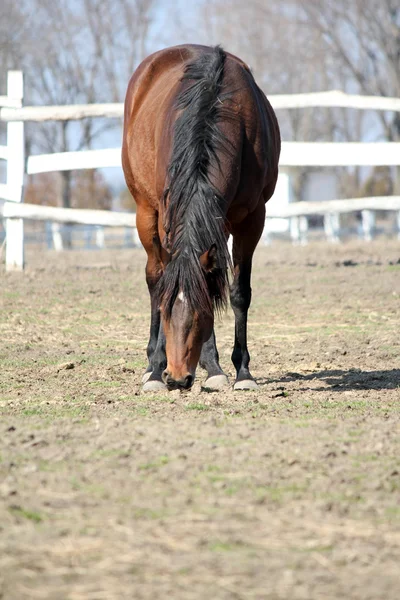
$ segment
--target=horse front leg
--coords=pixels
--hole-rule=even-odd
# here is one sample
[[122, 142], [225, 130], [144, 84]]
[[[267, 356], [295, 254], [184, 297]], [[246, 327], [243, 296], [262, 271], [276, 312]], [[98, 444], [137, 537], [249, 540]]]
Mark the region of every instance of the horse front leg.
[[226, 375], [223, 371], [219, 363], [219, 354], [217, 348], [214, 327], [211, 336], [203, 345], [200, 357], [200, 366], [207, 371], [207, 379], [204, 385], [205, 388], [215, 391], [220, 390], [228, 386], [228, 379]]
[[234, 278], [230, 290], [230, 300], [235, 319], [235, 335], [234, 346], [231, 358], [236, 370], [236, 380], [234, 386], [234, 390], [250, 390], [258, 387], [249, 369], [250, 356], [247, 344], [247, 328], [248, 312], [251, 302], [252, 291], [251, 286], [251, 280], [252, 262], [254, 251], [261, 236], [265, 220], [265, 206], [262, 199], [255, 212], [250, 215], [241, 223], [233, 228], [233, 253]]
[[146, 280], [150, 297], [151, 305], [151, 315], [149, 339], [147, 347], [148, 366], [142, 379], [143, 385], [143, 391], [157, 391], [165, 388], [162, 378], [162, 374], [166, 366], [165, 337], [161, 323], [160, 311], [156, 292], [158, 283], [163, 273], [163, 267], [162, 250], [158, 232], [158, 215], [153, 211], [138, 205], [137, 215], [136, 219], [139, 236], [147, 254], [146, 275]]
[[154, 273], [149, 265], [149, 260], [146, 269], [146, 278], [150, 297], [151, 309], [151, 314], [149, 338], [147, 349], [148, 366], [142, 379], [143, 383], [147, 382], [154, 370], [154, 364], [156, 352], [160, 350], [160, 342], [159, 344], [161, 322], [158, 302], [155, 291], [160, 277], [154, 277]]
[[234, 386], [234, 390], [245, 390], [256, 389], [257, 385], [249, 370], [250, 356], [247, 344], [247, 327], [248, 311], [251, 301], [251, 288], [250, 284], [252, 260], [250, 256], [250, 259], [238, 262], [235, 266], [235, 271], [234, 280], [231, 286], [230, 293], [230, 299], [235, 318], [235, 335], [234, 346], [231, 358], [236, 370], [236, 380]]
[[165, 336], [161, 321], [160, 311], [156, 289], [162, 272], [158, 255], [158, 251], [159, 239], [155, 237], [153, 244], [155, 247], [154, 255], [148, 256], [148, 260], [146, 268], [146, 278], [151, 301], [151, 316], [149, 342], [147, 347], [148, 367], [142, 379], [143, 383], [143, 391], [147, 392], [151, 392], [165, 389], [165, 385], [162, 380], [162, 375], [167, 365]]

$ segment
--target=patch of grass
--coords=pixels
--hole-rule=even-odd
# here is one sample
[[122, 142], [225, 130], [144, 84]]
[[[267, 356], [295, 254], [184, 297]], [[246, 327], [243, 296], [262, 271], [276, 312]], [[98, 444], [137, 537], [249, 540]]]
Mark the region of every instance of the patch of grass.
[[13, 515], [27, 519], [35, 523], [41, 523], [43, 520], [43, 516], [39, 513], [36, 511], [32, 511], [19, 506], [11, 506], [10, 505], [9, 510]]
[[400, 507], [398, 506], [390, 506], [385, 509], [385, 517], [389, 519], [390, 520], [400, 520]]
[[371, 453], [365, 453], [363, 454], [358, 454], [354, 457], [354, 461], [358, 463], [358, 465], [359, 465], [366, 462], [373, 462], [377, 461], [381, 459], [377, 454]]
[[232, 541], [214, 540], [208, 543], [208, 548], [210, 551], [220, 553], [231, 552], [247, 550], [249, 547], [248, 545], [242, 542], [238, 541]]
[[78, 404], [72, 406], [68, 404], [66, 405], [60, 404], [44, 405], [28, 407], [23, 409], [20, 414], [26, 417], [32, 417], [39, 416], [45, 419], [46, 423], [49, 424], [55, 419], [69, 418], [80, 419], [80, 423], [85, 423], [88, 419], [87, 415], [90, 409], [90, 407]]
[[211, 465], [207, 465], [204, 470], [209, 473], [211, 472], [214, 473], [216, 472], [217, 473], [221, 472], [221, 468], [217, 465], [209, 464]]
[[157, 459], [153, 461], [148, 463], [144, 463], [138, 466], [139, 470], [145, 471], [159, 468], [169, 463], [170, 461], [169, 457], [165, 455], [158, 457]]
[[338, 504], [343, 506], [363, 504], [365, 503], [365, 498], [359, 494], [355, 492], [351, 494], [337, 493], [323, 493], [319, 494], [320, 498], [327, 500], [335, 504]]
[[235, 495], [244, 488], [245, 484], [244, 482], [233, 482], [228, 485], [228, 486], [224, 488], [224, 494], [228, 496], [233, 496]]
[[143, 406], [135, 406], [134, 409], [135, 414], [142, 416], [147, 416], [149, 413], [149, 409]]
[[[145, 400], [149, 401], [160, 402], [164, 402], [172, 404], [175, 402], [175, 398], [170, 396], [167, 392], [164, 394], [151, 394], [147, 393], [142, 397], [146, 399]], [[137, 401], [137, 397], [136, 396], [135, 401]]]
[[187, 567], [185, 567], [178, 569], [177, 574], [177, 575], [181, 575], [185, 576], [186, 575], [190, 575], [192, 573], [192, 569], [191, 569]]
[[271, 501], [278, 504], [282, 503], [288, 496], [292, 496], [296, 498], [301, 497], [308, 488], [308, 484], [294, 484], [296, 483], [279, 486], [257, 486], [255, 491], [257, 500], [261, 503], [265, 501]]
[[307, 428], [311, 426], [311, 424], [310, 420], [305, 420], [307, 419], [301, 420], [302, 419], [298, 420], [292, 421], [294, 427], [297, 428]]
[[93, 451], [90, 456], [95, 458], [96, 457], [117, 457], [126, 454], [126, 450], [122, 448], [101, 448], [103, 449], [98, 449]]
[[185, 406], [186, 411], [187, 410], [206, 411], [210, 410], [210, 407], [202, 403], [198, 402], [193, 402]]
[[68, 468], [68, 463], [65, 461], [56, 461], [44, 460], [40, 460], [38, 463], [38, 469], [39, 471], [50, 472], [56, 472], [63, 469]]
[[73, 490], [88, 494], [91, 496], [96, 496], [105, 499], [109, 499], [109, 494], [102, 484], [81, 482], [78, 478], [74, 477], [70, 481]]
[[28, 416], [39, 415], [43, 414], [43, 409], [40, 407], [33, 407], [29, 408], [26, 408], [22, 410], [22, 414], [25, 416]]
[[19, 292], [11, 291], [3, 291], [3, 297], [6, 299], [15, 299], [20, 298], [20, 294]]
[[159, 510], [151, 508], [145, 507], [137, 507], [133, 509], [133, 514], [134, 518], [141, 519], [152, 520], [156, 520], [164, 518], [168, 516], [168, 512], [164, 509], [159, 509]]

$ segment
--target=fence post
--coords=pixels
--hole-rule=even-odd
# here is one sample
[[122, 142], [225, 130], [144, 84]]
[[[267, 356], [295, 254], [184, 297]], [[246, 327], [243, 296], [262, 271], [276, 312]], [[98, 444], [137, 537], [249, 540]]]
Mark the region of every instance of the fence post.
[[363, 239], [366, 241], [372, 241], [372, 235], [373, 229], [375, 225], [375, 215], [374, 211], [370, 210], [361, 210], [362, 227]]
[[[15, 202], [22, 202], [24, 174], [25, 169], [24, 160], [24, 126], [23, 122], [9, 122], [7, 125], [7, 146], [8, 150], [7, 171], [7, 185], [11, 192], [11, 200]], [[24, 267], [23, 219], [19, 218], [8, 218], [6, 221], [6, 271], [22, 271]], [[22, 105], [23, 93], [23, 75], [21, 71], [9, 71], [7, 83], [7, 96], [11, 99], [21, 101]]]
[[266, 215], [265, 220], [263, 232], [261, 238], [261, 243], [266, 246], [271, 244], [271, 237], [269, 227], [269, 219]]
[[324, 228], [325, 234], [329, 242], [334, 243], [339, 243], [340, 241], [339, 235], [340, 225], [340, 217], [339, 213], [328, 213], [324, 215]]
[[400, 211], [397, 211], [397, 237], [399, 241], [400, 239]]
[[306, 245], [307, 243], [308, 222], [307, 217], [303, 216], [291, 216], [290, 219], [290, 233], [293, 244], [302, 245]]
[[101, 249], [105, 247], [105, 236], [104, 227], [98, 226], [97, 228], [96, 226], [95, 239], [97, 248]]
[[63, 242], [59, 223], [53, 222], [51, 225], [52, 240], [54, 248], [57, 252], [62, 251], [63, 249]]

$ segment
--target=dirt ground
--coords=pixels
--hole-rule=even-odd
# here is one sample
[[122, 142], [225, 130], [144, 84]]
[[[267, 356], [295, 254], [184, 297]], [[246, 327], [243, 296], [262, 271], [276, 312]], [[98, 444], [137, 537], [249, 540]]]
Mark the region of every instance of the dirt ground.
[[[149, 306], [143, 273], [145, 258], [141, 250], [110, 252], [28, 253], [25, 274], [6, 274], [0, 266], [0, 598], [7, 600], [40, 599], [54, 600], [187, 599], [252, 599], [310, 600], [317, 599], [398, 600], [400, 582], [400, 310], [400, 241], [378, 241], [367, 244], [355, 242], [335, 246], [315, 243], [303, 248], [279, 243], [258, 250], [255, 261], [249, 331], [252, 370], [260, 386], [256, 392], [207, 393], [200, 388], [205, 375], [200, 370], [192, 392], [143, 395], [140, 390], [149, 320]], [[230, 310], [217, 326], [221, 363], [234, 381], [231, 362], [233, 318]]]

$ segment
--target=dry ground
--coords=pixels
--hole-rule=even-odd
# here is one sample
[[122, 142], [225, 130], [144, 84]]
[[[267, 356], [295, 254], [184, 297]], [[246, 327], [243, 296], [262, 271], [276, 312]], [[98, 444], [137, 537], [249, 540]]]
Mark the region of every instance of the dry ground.
[[[208, 393], [201, 390], [202, 372], [192, 392], [149, 395], [140, 393], [140, 378], [144, 369], [149, 313], [142, 251], [29, 254], [25, 275], [1, 273], [0, 362], [0, 598], [6, 600], [39, 599], [57, 600], [182, 599], [319, 599], [398, 600], [400, 581], [400, 366], [399, 362], [400, 242], [382, 242], [328, 246], [315, 243], [301, 249], [278, 243], [258, 251], [255, 262], [249, 336], [253, 372], [260, 384], [257, 392]], [[231, 376], [232, 312], [216, 325], [222, 363]]]

